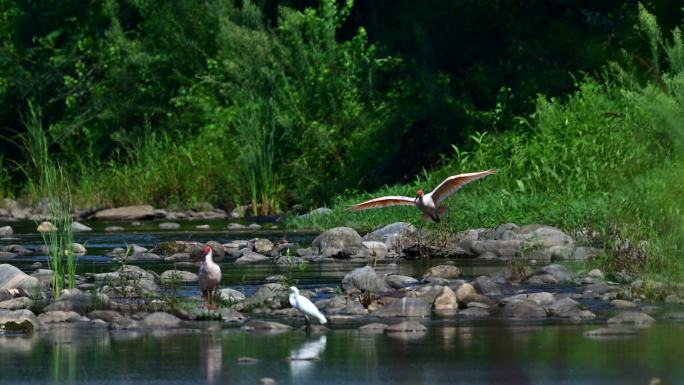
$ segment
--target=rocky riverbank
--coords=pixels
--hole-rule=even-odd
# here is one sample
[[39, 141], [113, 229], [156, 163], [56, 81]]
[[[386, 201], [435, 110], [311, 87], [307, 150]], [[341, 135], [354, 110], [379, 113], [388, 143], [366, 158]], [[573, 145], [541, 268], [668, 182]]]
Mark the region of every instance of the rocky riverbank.
[[[246, 330], [284, 331], [302, 323], [302, 317], [287, 302], [287, 287], [294, 277], [285, 275], [271, 277], [250, 296], [231, 288], [222, 288], [218, 307], [208, 309], [198, 296], [178, 297], [173, 289], [179, 284], [196, 282], [197, 262], [206, 243], [223, 266], [253, 264], [304, 265], [314, 263], [334, 263], [349, 270], [339, 284], [303, 291], [330, 320], [329, 327], [360, 327], [365, 330], [408, 331], [414, 333], [439, 323], [469, 321], [537, 322], [547, 320], [602, 323], [609, 327], [591, 333], [597, 335], [631, 333], [658, 320], [684, 321], [683, 301], [671, 293], [662, 304], [645, 302], [649, 293], [667, 293], [663, 284], [613, 272], [604, 273], [596, 269], [576, 272], [551, 261], [589, 258], [599, 251], [591, 245], [580, 245], [568, 234], [550, 226], [505, 224], [491, 229], [475, 229], [448, 235], [420, 231], [406, 223], [394, 223], [362, 236], [352, 229], [341, 227], [322, 232], [307, 248], [285, 240], [274, 242], [264, 238], [203, 243], [183, 241], [163, 242], [150, 249], [134, 245], [109, 251], [107, 255], [120, 263], [113, 272], [84, 274], [76, 277], [76, 288], [67, 290], [56, 300], [51, 299], [52, 270], [39, 268], [28, 274], [7, 263], [0, 265], [0, 329], [6, 332], [41, 330], [58, 323], [76, 323], [119, 330], [148, 330], [160, 328], [191, 327], [199, 320], [215, 320], [229, 327], [239, 326]], [[373, 266], [392, 266], [414, 258], [441, 261], [421, 276], [406, 276], [393, 273], [379, 273]], [[498, 263], [501, 269], [486, 276], [462, 278], [458, 263], [466, 258]], [[142, 261], [174, 262], [177, 268], [158, 274], [134, 265]], [[14, 255], [39, 252], [20, 245], [4, 246], [2, 259], [10, 263]], [[359, 262], [368, 264], [358, 268]]]

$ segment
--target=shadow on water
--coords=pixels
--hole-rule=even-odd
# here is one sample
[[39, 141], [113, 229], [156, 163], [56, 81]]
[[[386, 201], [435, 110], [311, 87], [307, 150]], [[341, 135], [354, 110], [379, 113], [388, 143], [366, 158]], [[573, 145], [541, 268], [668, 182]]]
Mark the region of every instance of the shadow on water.
[[[578, 325], [504, 325], [435, 327], [415, 338], [395, 338], [382, 334], [368, 334], [353, 330], [332, 330], [322, 335], [307, 336], [300, 332], [273, 334], [252, 334], [213, 326], [197, 330], [181, 330], [150, 333], [111, 332], [107, 330], [66, 326], [29, 336], [0, 336], [0, 382], [17, 385], [24, 382], [80, 384], [181, 384], [194, 383], [223, 384], [255, 384], [260, 377], [272, 377], [280, 384], [559, 384], [647, 384], [651, 377], [661, 377], [665, 384], [681, 384], [684, 374], [680, 359], [684, 351], [684, 328], [680, 325], [659, 324], [628, 339], [598, 341], [583, 336], [583, 332], [596, 326]], [[253, 357], [255, 361], [249, 364], [238, 363], [238, 357]]]

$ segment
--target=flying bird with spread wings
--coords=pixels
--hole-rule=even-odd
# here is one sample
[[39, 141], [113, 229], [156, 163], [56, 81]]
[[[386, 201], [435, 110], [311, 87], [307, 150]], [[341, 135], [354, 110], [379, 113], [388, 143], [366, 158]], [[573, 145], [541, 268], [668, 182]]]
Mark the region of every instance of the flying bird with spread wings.
[[425, 195], [422, 189], [419, 189], [415, 198], [403, 196], [387, 196], [373, 199], [351, 206], [350, 209], [356, 211], [400, 205], [405, 205], [414, 206], [421, 210], [425, 219], [431, 219], [435, 222], [440, 222], [440, 217], [447, 211], [447, 206], [440, 204], [447, 198], [465, 185], [476, 180], [492, 174], [496, 173], [495, 169], [478, 172], [460, 174], [448, 177], [431, 192]]

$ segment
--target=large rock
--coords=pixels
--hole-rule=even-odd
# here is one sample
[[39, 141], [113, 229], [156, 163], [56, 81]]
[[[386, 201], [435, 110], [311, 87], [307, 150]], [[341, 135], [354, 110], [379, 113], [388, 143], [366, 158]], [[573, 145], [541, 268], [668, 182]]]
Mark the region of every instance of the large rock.
[[129, 206], [107, 209], [96, 212], [89, 218], [97, 220], [130, 220], [149, 219], [153, 219], [155, 215], [155, 211], [153, 207], [149, 205], [141, 205], [139, 206]]
[[0, 290], [21, 289], [28, 291], [39, 285], [38, 279], [30, 276], [24, 273], [13, 265], [7, 264], [0, 264]]
[[418, 280], [412, 277], [400, 275], [393, 274], [385, 277], [386, 284], [390, 287], [394, 289], [401, 289], [413, 285], [418, 284]]
[[373, 314], [379, 317], [429, 317], [431, 313], [431, 304], [420, 298], [410, 298], [406, 297], [396, 299], [389, 304], [382, 307]]
[[57, 227], [55, 225], [48, 221], [43, 221], [38, 225], [37, 230], [38, 232], [43, 233], [52, 232], [57, 231]]
[[535, 247], [550, 248], [553, 246], [565, 246], [570, 248], [574, 248], [574, 239], [559, 229], [554, 227], [534, 224], [524, 226], [518, 230], [517, 239], [526, 241]]
[[478, 292], [484, 295], [490, 296], [495, 295], [502, 295], [502, 291], [500, 287], [489, 277], [485, 276], [481, 276], [476, 278], [473, 282], [473, 286], [477, 289]]
[[276, 332], [280, 332], [287, 331], [292, 329], [292, 327], [281, 323], [269, 321], [257, 320], [251, 320], [241, 327], [241, 330], [246, 331], [255, 331]]
[[342, 295], [316, 302], [316, 306], [323, 312], [326, 314], [335, 315], [339, 314], [350, 315], [362, 315], [368, 312], [361, 303], [354, 299]]
[[611, 318], [607, 321], [609, 325], [624, 325], [626, 324], [641, 327], [645, 326], [649, 326], [655, 322], [654, 318], [645, 313], [637, 311], [624, 311]]
[[316, 237], [312, 243], [312, 248], [325, 257], [348, 258], [369, 253], [361, 237], [354, 229], [346, 227], [338, 227], [327, 230]]
[[369, 250], [370, 256], [377, 259], [383, 259], [389, 256], [390, 253], [389, 248], [385, 243], [376, 241], [364, 241], [363, 243], [365, 247]]
[[274, 248], [274, 244], [269, 240], [264, 238], [258, 238], [253, 241], [254, 249], [255, 252], [261, 254], [267, 254], [271, 252]]
[[80, 314], [86, 314], [92, 310], [109, 308], [109, 299], [106, 295], [99, 293], [84, 293], [77, 289], [65, 289], [57, 300], [53, 303], [44, 308], [45, 311], [53, 311], [57, 310], [66, 311], [74, 311]]
[[521, 299], [507, 303], [503, 310], [502, 315], [508, 318], [524, 319], [539, 318], [543, 318], [547, 317], [546, 310], [538, 304], [530, 300]]
[[435, 310], [441, 311], [442, 310], [454, 310], [458, 309], [458, 302], [455, 294], [452, 289], [445, 285], [442, 290], [441, 294], [435, 298], [433, 305]]
[[368, 266], [363, 266], [365, 267], [358, 268], [345, 275], [342, 281], [342, 287], [348, 292], [356, 292], [377, 293], [387, 289], [384, 280], [380, 279], [372, 267]]
[[160, 277], [162, 281], [167, 283], [172, 282], [189, 283], [198, 281], [198, 275], [192, 272], [180, 270], [167, 270], [162, 273]]
[[42, 324], [38, 319], [33, 312], [23, 309], [25, 310], [0, 310], [0, 330], [15, 332], [29, 332], [27, 333], [44, 328]]
[[459, 285], [455, 292], [457, 299], [458, 303], [466, 303], [469, 299], [474, 297], [477, 293], [473, 285], [468, 283], [464, 283]]
[[581, 304], [574, 300], [568, 297], [564, 297], [557, 300], [548, 307], [549, 312], [554, 316], [562, 318], [581, 319], [593, 319], [597, 316], [592, 312], [582, 308]]
[[282, 308], [287, 302], [289, 294], [288, 288], [281, 284], [277, 283], [268, 283], [258, 287], [254, 295], [247, 298], [245, 305], [257, 307], [266, 307], [275, 309]]
[[0, 237], [9, 237], [13, 235], [13, 230], [11, 226], [3, 226], [5, 227], [0, 227]]
[[378, 241], [386, 244], [389, 249], [399, 251], [408, 246], [406, 239], [407, 235], [415, 234], [417, 231], [416, 227], [410, 224], [402, 222], [397, 222], [385, 226], [379, 229], [369, 233], [364, 236], [364, 240], [371, 241]]
[[239, 265], [242, 264], [250, 264], [267, 263], [272, 259], [268, 257], [255, 252], [251, 251], [245, 249], [241, 257], [234, 261], [234, 263]]
[[0, 302], [0, 309], [9, 310], [13, 310], [26, 309], [31, 307], [35, 303], [32, 299], [25, 297], [19, 297]]
[[166, 328], [171, 328], [180, 326], [182, 322], [179, 318], [171, 314], [163, 312], [156, 312], [149, 315], [144, 318], [143, 323], [146, 327], [153, 329]]
[[455, 279], [461, 276], [461, 272], [458, 267], [451, 265], [439, 265], [429, 269], [423, 276], [424, 279], [429, 277], [449, 279]]
[[487, 253], [491, 253], [499, 257], [510, 258], [518, 255], [522, 250], [523, 242], [519, 240], [509, 240], [505, 241], [501, 240], [479, 240], [470, 242], [470, 251], [474, 254], [479, 256]]
[[82, 316], [73, 311], [61, 311], [57, 310], [55, 311], [48, 311], [38, 315], [38, 320], [45, 324], [53, 323], [76, 322], [82, 320]]
[[92, 231], [92, 228], [83, 224], [79, 222], [76, 221], [71, 224], [72, 231], [76, 233], [83, 232], [88, 232]]

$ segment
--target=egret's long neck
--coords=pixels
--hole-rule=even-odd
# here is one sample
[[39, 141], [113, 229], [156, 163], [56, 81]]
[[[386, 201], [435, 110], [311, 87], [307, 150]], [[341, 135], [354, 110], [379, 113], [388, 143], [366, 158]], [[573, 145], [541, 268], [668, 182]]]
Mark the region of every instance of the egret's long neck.
[[205, 258], [205, 262], [206, 264], [213, 263], [212, 254], [212, 250], [211, 250], [206, 254]]

